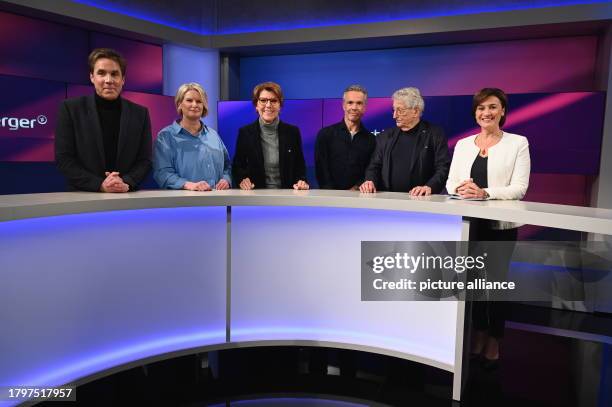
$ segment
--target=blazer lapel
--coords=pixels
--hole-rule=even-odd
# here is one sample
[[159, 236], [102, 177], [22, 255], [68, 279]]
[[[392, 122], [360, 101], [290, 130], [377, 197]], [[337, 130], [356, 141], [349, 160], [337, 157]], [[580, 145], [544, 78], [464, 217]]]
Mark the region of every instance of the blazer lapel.
[[250, 125], [249, 131], [249, 135], [253, 157], [256, 162], [251, 164], [254, 168], [255, 165], [263, 169], [264, 164], [263, 153], [263, 149], [261, 143], [261, 131], [259, 125], [258, 118], [255, 122]]
[[386, 169], [384, 164], [382, 168], [386, 170], [383, 175], [382, 173], [383, 178], [383, 182], [389, 190], [391, 186], [390, 184], [391, 178], [391, 155], [394, 147], [398, 140], [401, 130], [397, 127], [392, 130], [391, 138], [388, 143], [385, 151], [384, 152], [384, 157], [383, 162], [387, 162]]
[[282, 175], [287, 173], [284, 168], [286, 160], [285, 160], [288, 148], [284, 123], [279, 120], [278, 129], [279, 151], [279, 171], [281, 175], [281, 183], [282, 181]]
[[[410, 169], [409, 174], [412, 174], [417, 161], [419, 159], [422, 148], [423, 150], [423, 146], [425, 139], [425, 134], [427, 131], [426, 126], [422, 122], [418, 124], [419, 128], [418, 132], [416, 134], [417, 139], [415, 144], [415, 148], [413, 149], [410, 164]], [[412, 179], [420, 178], [420, 173], [418, 177], [412, 177]]]
[[105, 168], [105, 156], [104, 145], [101, 126], [95, 102], [95, 97], [92, 95], [87, 98], [87, 105], [88, 111], [87, 113], [89, 121], [91, 124], [91, 135], [95, 144], [97, 148], [100, 168]]
[[126, 100], [122, 98], [121, 101], [121, 113], [119, 135], [118, 139], [117, 156], [116, 160], [118, 168], [121, 161], [121, 154], [124, 148], [128, 141], [130, 135], [128, 129], [129, 129], [130, 107]]

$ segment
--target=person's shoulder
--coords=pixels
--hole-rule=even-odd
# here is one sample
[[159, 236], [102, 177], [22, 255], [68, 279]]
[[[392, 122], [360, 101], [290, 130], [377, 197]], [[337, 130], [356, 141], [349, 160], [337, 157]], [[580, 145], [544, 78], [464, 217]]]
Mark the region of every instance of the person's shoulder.
[[511, 143], [515, 144], [520, 145], [528, 144], [528, 139], [524, 136], [512, 133], [509, 133], [504, 131], [503, 135], [504, 139]]
[[439, 125], [430, 122], [425, 120], [421, 120], [423, 130], [424, 130], [428, 133], [434, 135], [443, 135], [444, 133], [444, 128]]
[[142, 114], [146, 113], [149, 109], [145, 106], [138, 104], [127, 99], [122, 97], [122, 101], [127, 105], [133, 110]]
[[64, 100], [63, 99], [63, 104], [69, 108], [70, 109], [84, 108], [86, 107], [88, 103], [88, 99], [94, 97], [92, 96], [79, 96], [77, 97], [68, 98]]
[[220, 139], [220, 135], [219, 134], [216, 130], [211, 127], [207, 125], [204, 125], [206, 130], [207, 135], [211, 137], [216, 137], [214, 138]]
[[394, 127], [392, 128], [388, 128], [384, 130], [379, 134], [378, 133], [377, 139], [385, 140], [394, 136], [400, 132], [401, 131], [398, 127]]
[[477, 134], [475, 134], [459, 139], [456, 144], [456, 148], [460, 147], [471, 146], [469, 145], [474, 145], [474, 141], [477, 136]]
[[318, 133], [318, 137], [328, 137], [335, 133], [338, 129], [342, 127], [343, 122], [339, 122], [321, 128]]
[[367, 137], [373, 139], [377, 137], [365, 126], [363, 122], [361, 122], [359, 132], [365, 135]]
[[279, 121], [279, 123], [278, 127], [279, 131], [284, 131], [299, 132], [299, 127], [292, 124], [287, 123], [283, 121]]
[[157, 137], [157, 142], [168, 142], [177, 132], [175, 128], [175, 124], [173, 123], [171, 124], [166, 126], [159, 131]]
[[259, 126], [258, 120], [251, 122], [239, 128], [239, 133], [250, 132], [257, 131], [257, 130]]

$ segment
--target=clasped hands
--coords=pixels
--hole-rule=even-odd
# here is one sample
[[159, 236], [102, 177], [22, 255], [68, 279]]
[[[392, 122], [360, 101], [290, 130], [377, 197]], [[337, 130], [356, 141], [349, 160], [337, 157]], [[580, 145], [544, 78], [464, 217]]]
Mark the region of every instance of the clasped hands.
[[108, 172], [108, 171], [104, 173], [106, 177], [102, 183], [100, 187], [100, 192], [117, 193], [124, 193], [129, 191], [129, 185], [123, 181], [121, 177], [119, 172]]
[[225, 179], [220, 179], [214, 187], [211, 187], [206, 181], [192, 182], [187, 181], [184, 185], [182, 189], [193, 191], [211, 191], [212, 189], [219, 190], [225, 190], [230, 188], [229, 182]]
[[[255, 188], [255, 184], [251, 182], [250, 178], [246, 177], [248, 178], [244, 178], [240, 183], [239, 186], [241, 190], [251, 190]], [[299, 180], [298, 182], [293, 185], [293, 189], [296, 190], [308, 190], [309, 186], [307, 182], [303, 180]]]
[[488, 198], [488, 193], [483, 189], [473, 182], [473, 179], [469, 179], [461, 182], [459, 186], [456, 189], [456, 193], [462, 198], [471, 198], [484, 199]]
[[[424, 196], [431, 195], [432, 192], [431, 187], [424, 185], [426, 186], [417, 186], [411, 189], [408, 193], [412, 196]], [[366, 181], [359, 186], [359, 191], [363, 193], [376, 193], [376, 188], [373, 181]]]

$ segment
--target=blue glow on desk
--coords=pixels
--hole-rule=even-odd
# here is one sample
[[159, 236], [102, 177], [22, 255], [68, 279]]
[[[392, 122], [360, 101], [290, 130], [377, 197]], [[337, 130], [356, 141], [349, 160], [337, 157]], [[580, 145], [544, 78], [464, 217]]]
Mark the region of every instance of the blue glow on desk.
[[182, 335], [153, 338], [145, 342], [139, 342], [125, 345], [115, 344], [111, 345], [109, 350], [94, 354], [84, 354], [59, 366], [48, 366], [32, 378], [24, 378], [17, 381], [21, 384], [38, 385], [59, 385], [67, 383], [96, 372], [104, 371], [110, 368], [123, 365], [123, 364], [153, 356], [159, 355], [180, 350], [225, 343], [225, 330], [219, 331], [212, 331], [196, 332]]
[[80, 214], [4, 222], [0, 223], [0, 325], [0, 385], [49, 385], [66, 383], [135, 360], [173, 351], [225, 342], [226, 308], [226, 211], [224, 207], [150, 209]]

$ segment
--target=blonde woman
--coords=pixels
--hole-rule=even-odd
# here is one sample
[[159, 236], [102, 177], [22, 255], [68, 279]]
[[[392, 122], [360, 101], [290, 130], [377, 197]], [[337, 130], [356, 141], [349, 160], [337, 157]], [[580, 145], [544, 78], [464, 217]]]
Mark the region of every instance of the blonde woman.
[[208, 113], [208, 100], [207, 95], [203, 88], [197, 83], [188, 83], [180, 86], [175, 97], [175, 103], [179, 119], [159, 132], [155, 145], [153, 165], [155, 180], [162, 189], [182, 189], [194, 191], [201, 191], [222, 190], [231, 188], [231, 165], [227, 149], [215, 130], [205, 125], [202, 120]]

